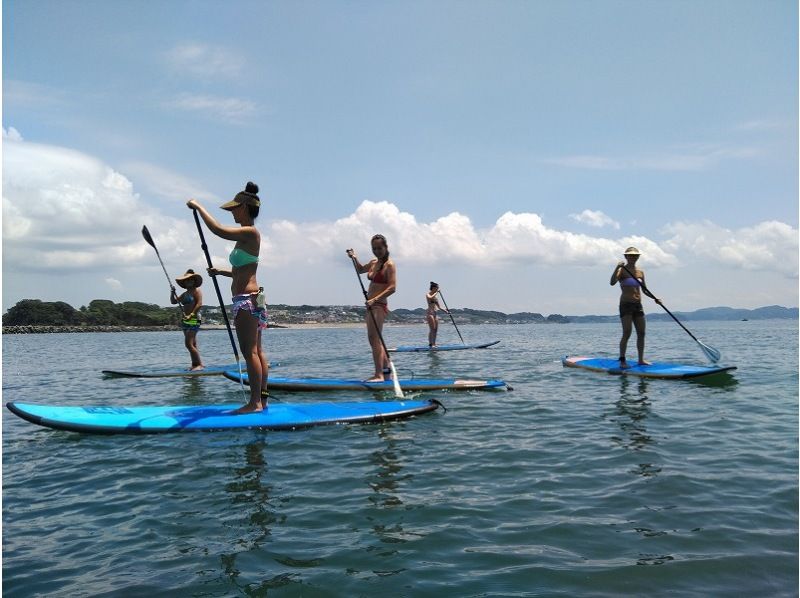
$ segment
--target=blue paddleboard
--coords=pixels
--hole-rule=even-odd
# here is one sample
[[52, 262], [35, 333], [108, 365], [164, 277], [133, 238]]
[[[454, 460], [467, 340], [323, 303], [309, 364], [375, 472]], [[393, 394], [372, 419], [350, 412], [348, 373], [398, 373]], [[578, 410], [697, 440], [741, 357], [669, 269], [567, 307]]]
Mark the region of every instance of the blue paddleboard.
[[459, 345], [455, 344], [451, 345], [439, 345], [435, 347], [430, 347], [429, 345], [415, 346], [399, 346], [395, 348], [389, 348], [388, 352], [435, 352], [474, 349], [483, 349], [498, 344], [500, 340], [478, 344], [463, 344]]
[[239, 405], [177, 406], [146, 406], [142, 407], [108, 406], [59, 406], [10, 402], [5, 405], [11, 412], [28, 421], [38, 425], [67, 431], [103, 434], [132, 434], [221, 430], [240, 428], [254, 428], [274, 430], [288, 430], [328, 424], [351, 423], [373, 423], [408, 417], [435, 410], [441, 404], [432, 400], [410, 400], [406, 401], [389, 401], [322, 403], [273, 403], [263, 412], [237, 415], [232, 413]]
[[[391, 379], [380, 382], [367, 382], [356, 379], [318, 378], [293, 378], [269, 376], [268, 381], [268, 390], [307, 391], [317, 391], [354, 390], [369, 391], [384, 390], [391, 391], [394, 387]], [[440, 379], [399, 379], [399, 383], [402, 390], [410, 391], [423, 390], [443, 390], [498, 389], [508, 387], [503, 380]], [[237, 383], [241, 382], [239, 371], [226, 371], [223, 376]], [[244, 384], [249, 384], [248, 374], [244, 373], [242, 377]]]
[[567, 356], [562, 359], [562, 364], [567, 367], [572, 367], [618, 375], [636, 376], [648, 378], [671, 379], [686, 379], [712, 375], [735, 370], [736, 366], [703, 366], [668, 363], [653, 363], [649, 365], [635, 365], [635, 362], [629, 362], [630, 368], [620, 369], [619, 359], [615, 359], [577, 356]]
[[172, 366], [164, 367], [142, 368], [127, 370], [102, 370], [103, 374], [110, 377], [136, 377], [147, 378], [170, 377], [192, 377], [221, 375], [227, 370], [237, 369], [237, 364], [228, 364], [230, 365], [212, 366], [207, 366], [200, 370], [196, 370], [192, 371], [186, 368]]

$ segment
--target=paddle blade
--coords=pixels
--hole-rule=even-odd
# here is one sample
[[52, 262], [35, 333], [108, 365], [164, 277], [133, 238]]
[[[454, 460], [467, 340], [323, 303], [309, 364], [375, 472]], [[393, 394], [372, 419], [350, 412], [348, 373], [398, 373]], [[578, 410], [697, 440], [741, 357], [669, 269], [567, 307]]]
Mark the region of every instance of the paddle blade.
[[142, 234], [146, 242], [154, 248], [155, 248], [155, 245], [151, 235], [150, 235], [149, 231], [146, 226], [143, 226], [142, 230]]
[[708, 359], [713, 363], [717, 363], [721, 360], [721, 355], [720, 351], [715, 348], [706, 345], [702, 342], [698, 341], [700, 347]]
[[395, 396], [397, 398], [405, 398], [401, 388], [399, 382], [395, 367], [392, 361], [389, 361], [393, 384]]

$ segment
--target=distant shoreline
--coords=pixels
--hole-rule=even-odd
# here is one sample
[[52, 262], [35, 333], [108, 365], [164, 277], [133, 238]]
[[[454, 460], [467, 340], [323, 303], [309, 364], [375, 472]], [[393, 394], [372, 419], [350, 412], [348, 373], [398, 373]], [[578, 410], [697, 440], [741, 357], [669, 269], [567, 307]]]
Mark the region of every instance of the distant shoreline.
[[[89, 333], [142, 332], [161, 332], [165, 331], [180, 332], [181, 328], [176, 325], [149, 326], [109, 325], [104, 326], [94, 325], [88, 326], [22, 325], [2, 326], [2, 334], [41, 334], [60, 333], [64, 334]], [[364, 322], [317, 322], [310, 323], [270, 324], [271, 329], [337, 329], [364, 328]], [[619, 321], [616, 316], [600, 317], [595, 316], [580, 320], [567, 322], [577, 324], [605, 324]], [[424, 326], [426, 322], [391, 322], [387, 321], [385, 325], [389, 327], [418, 326]], [[481, 325], [541, 325], [541, 322], [485, 322]], [[201, 331], [213, 331], [226, 330], [226, 326], [222, 324], [206, 324], [201, 327]], [[754, 321], [797, 319], [795, 318], [760, 318]], [[723, 320], [708, 319], [703, 321], [726, 321], [731, 322], [740, 321], [735, 319]], [[672, 321], [665, 318], [650, 318], [654, 321]], [[462, 322], [463, 326], [471, 323]], [[745, 318], [741, 321], [751, 321]]]
[[[126, 325], [86, 326], [25, 325], [24, 325], [2, 326], [2, 334], [35, 334], [68, 333], [72, 334], [81, 333], [103, 333], [126, 332], [181, 331], [180, 327], [175, 325], [153, 326], [130, 326]], [[303, 329], [326, 328], [360, 328], [364, 326], [363, 322], [357, 323], [314, 323], [272, 324], [269, 328], [280, 329]], [[226, 326], [222, 324], [209, 324], [201, 326], [201, 331], [226, 330]]]

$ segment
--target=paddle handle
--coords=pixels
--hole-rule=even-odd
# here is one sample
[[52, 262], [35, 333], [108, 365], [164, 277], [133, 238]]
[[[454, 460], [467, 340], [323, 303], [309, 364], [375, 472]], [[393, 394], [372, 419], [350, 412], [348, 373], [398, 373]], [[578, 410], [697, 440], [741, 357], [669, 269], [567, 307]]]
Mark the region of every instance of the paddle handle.
[[449, 309], [440, 289], [438, 292], [446, 309], [455, 328], [463, 345], [465, 342], [456, 324], [453, 316]]
[[[211, 277], [226, 326], [231, 344], [237, 363], [239, 362], [239, 353], [233, 335], [231, 326], [218, 283], [216, 275], [211, 275]], [[204, 235], [198, 214], [197, 209], [192, 209], [194, 218], [201, 242], [201, 246], [206, 258], [208, 268], [213, 268], [213, 266]]]

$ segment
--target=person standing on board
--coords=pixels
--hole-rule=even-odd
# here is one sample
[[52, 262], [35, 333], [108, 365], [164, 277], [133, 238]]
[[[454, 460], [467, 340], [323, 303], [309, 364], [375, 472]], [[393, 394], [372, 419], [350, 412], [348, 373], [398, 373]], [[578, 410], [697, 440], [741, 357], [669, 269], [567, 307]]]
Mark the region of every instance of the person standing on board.
[[367, 310], [366, 323], [369, 343], [371, 347], [375, 371], [374, 375], [366, 382], [384, 382], [384, 370], [389, 368], [389, 360], [382, 346], [381, 337], [384, 321], [389, 311], [387, 299], [396, 291], [396, 267], [390, 256], [386, 239], [383, 235], [377, 234], [371, 238], [372, 251], [375, 258], [362, 266], [352, 249], [347, 249], [346, 253], [354, 262], [357, 272], [366, 273], [370, 282], [367, 294], [366, 306]]
[[436, 341], [438, 330], [438, 326], [437, 309], [449, 313], [448, 309], [443, 309], [439, 304], [438, 299], [439, 285], [431, 280], [429, 291], [426, 295], [427, 309], [426, 318], [429, 328], [429, 347], [436, 348]]
[[621, 293], [619, 311], [622, 327], [622, 335], [619, 351], [620, 368], [628, 368], [626, 357], [627, 343], [635, 326], [637, 337], [638, 365], [650, 365], [644, 358], [645, 338], [645, 316], [641, 300], [641, 295], [643, 291], [661, 305], [661, 301], [653, 296], [643, 289], [644, 281], [644, 272], [636, 266], [640, 253], [636, 247], [628, 247], [625, 251], [624, 255], [626, 262], [620, 261], [612, 274], [610, 281], [611, 286], [619, 282]]
[[258, 267], [261, 236], [253, 222], [259, 213], [260, 203], [257, 184], [248, 182], [244, 191], [239, 192], [232, 200], [223, 204], [219, 208], [230, 211], [238, 227], [221, 225], [211, 214], [194, 199], [187, 202], [189, 208], [197, 211], [211, 232], [224, 239], [235, 242], [235, 246], [229, 257], [231, 270], [209, 268], [208, 273], [213, 276], [220, 275], [232, 278], [232, 312], [240, 349], [246, 362], [250, 386], [250, 401], [235, 413], [259, 412], [267, 408], [268, 394], [267, 389], [268, 363], [262, 348], [262, 330], [267, 328], [267, 314], [263, 290], [257, 282], [256, 273]]
[[189, 268], [184, 275], [175, 279], [177, 284], [186, 290], [178, 297], [175, 287], [171, 287], [170, 300], [172, 304], [179, 304], [183, 314], [181, 326], [184, 333], [185, 345], [191, 357], [191, 366], [190, 371], [196, 371], [204, 368], [197, 344], [196, 336], [201, 324], [200, 310], [202, 306], [202, 293], [199, 288], [202, 284], [202, 277]]

